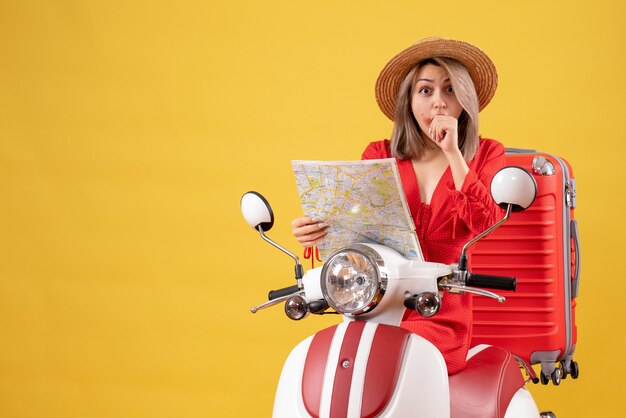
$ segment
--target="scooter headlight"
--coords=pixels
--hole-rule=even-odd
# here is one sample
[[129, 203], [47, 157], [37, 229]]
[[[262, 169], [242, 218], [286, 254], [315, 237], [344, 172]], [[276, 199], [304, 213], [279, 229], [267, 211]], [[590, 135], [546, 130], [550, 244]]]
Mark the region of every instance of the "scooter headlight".
[[321, 274], [321, 287], [323, 295], [330, 306], [337, 312], [353, 316], [368, 312], [375, 308], [383, 296], [386, 286], [386, 280], [381, 276], [380, 267], [384, 266], [382, 259], [378, 253], [370, 247], [362, 244], [357, 244], [351, 247], [341, 249], [332, 254], [324, 264]]

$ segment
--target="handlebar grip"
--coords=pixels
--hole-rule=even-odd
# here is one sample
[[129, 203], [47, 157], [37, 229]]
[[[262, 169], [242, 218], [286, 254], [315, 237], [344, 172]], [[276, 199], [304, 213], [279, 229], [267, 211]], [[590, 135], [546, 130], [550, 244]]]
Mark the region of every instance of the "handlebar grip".
[[505, 290], [509, 290], [516, 291], [516, 277], [500, 276], [480, 274], [470, 274], [466, 281], [467, 286], [482, 288]]
[[301, 289], [297, 286], [299, 285], [294, 285], [284, 288], [275, 290], [271, 290], [268, 294], [268, 300], [272, 301], [270, 300], [276, 299], [280, 297], [286, 296], [296, 292], [300, 290]]

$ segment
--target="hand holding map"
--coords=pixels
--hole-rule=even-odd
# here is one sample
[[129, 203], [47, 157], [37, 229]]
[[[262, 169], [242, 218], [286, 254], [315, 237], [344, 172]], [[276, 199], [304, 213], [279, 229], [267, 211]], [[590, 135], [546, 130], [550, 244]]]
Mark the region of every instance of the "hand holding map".
[[321, 257], [324, 261], [333, 251], [358, 242], [380, 244], [388, 246], [408, 258], [423, 260], [412, 219], [410, 215], [399, 177], [395, 158], [386, 159], [355, 161], [292, 161], [293, 168], [302, 205], [305, 215], [322, 220], [329, 225], [327, 236], [318, 244]]

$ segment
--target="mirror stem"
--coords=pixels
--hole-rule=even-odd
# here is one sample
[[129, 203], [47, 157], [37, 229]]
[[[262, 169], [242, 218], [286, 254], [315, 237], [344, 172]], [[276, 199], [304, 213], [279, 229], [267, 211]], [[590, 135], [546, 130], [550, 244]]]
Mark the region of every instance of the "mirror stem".
[[487, 235], [497, 228], [509, 219], [512, 210], [513, 204], [507, 204], [506, 212], [503, 218], [489, 228], [482, 232], [474, 238], [464, 245], [460, 257], [458, 269], [462, 271], [467, 270], [467, 261], [466, 252], [469, 247], [473, 245], [473, 244]]
[[294, 259], [296, 264], [295, 267], [295, 276], [299, 288], [302, 289], [302, 278], [304, 274], [304, 271], [299, 259], [296, 255], [291, 252], [278, 244], [266, 236], [260, 224], [257, 229], [264, 240]]

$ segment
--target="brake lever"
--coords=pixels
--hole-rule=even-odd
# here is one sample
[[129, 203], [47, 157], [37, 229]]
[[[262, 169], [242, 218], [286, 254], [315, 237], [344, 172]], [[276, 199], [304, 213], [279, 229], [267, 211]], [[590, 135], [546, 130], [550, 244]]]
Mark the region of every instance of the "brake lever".
[[293, 296], [298, 295], [304, 295], [304, 292], [305, 291], [301, 290], [281, 297], [276, 298], [257, 306], [253, 307], [250, 309], [253, 314], [259, 311], [259, 310], [267, 308], [275, 305], [281, 302], [285, 301]]
[[440, 281], [439, 286], [440, 288], [445, 289], [453, 293], [462, 293], [466, 292], [494, 299], [501, 303], [505, 302], [506, 298], [497, 294], [493, 292], [482, 289], [467, 286], [459, 285], [448, 283], [441, 283]]

